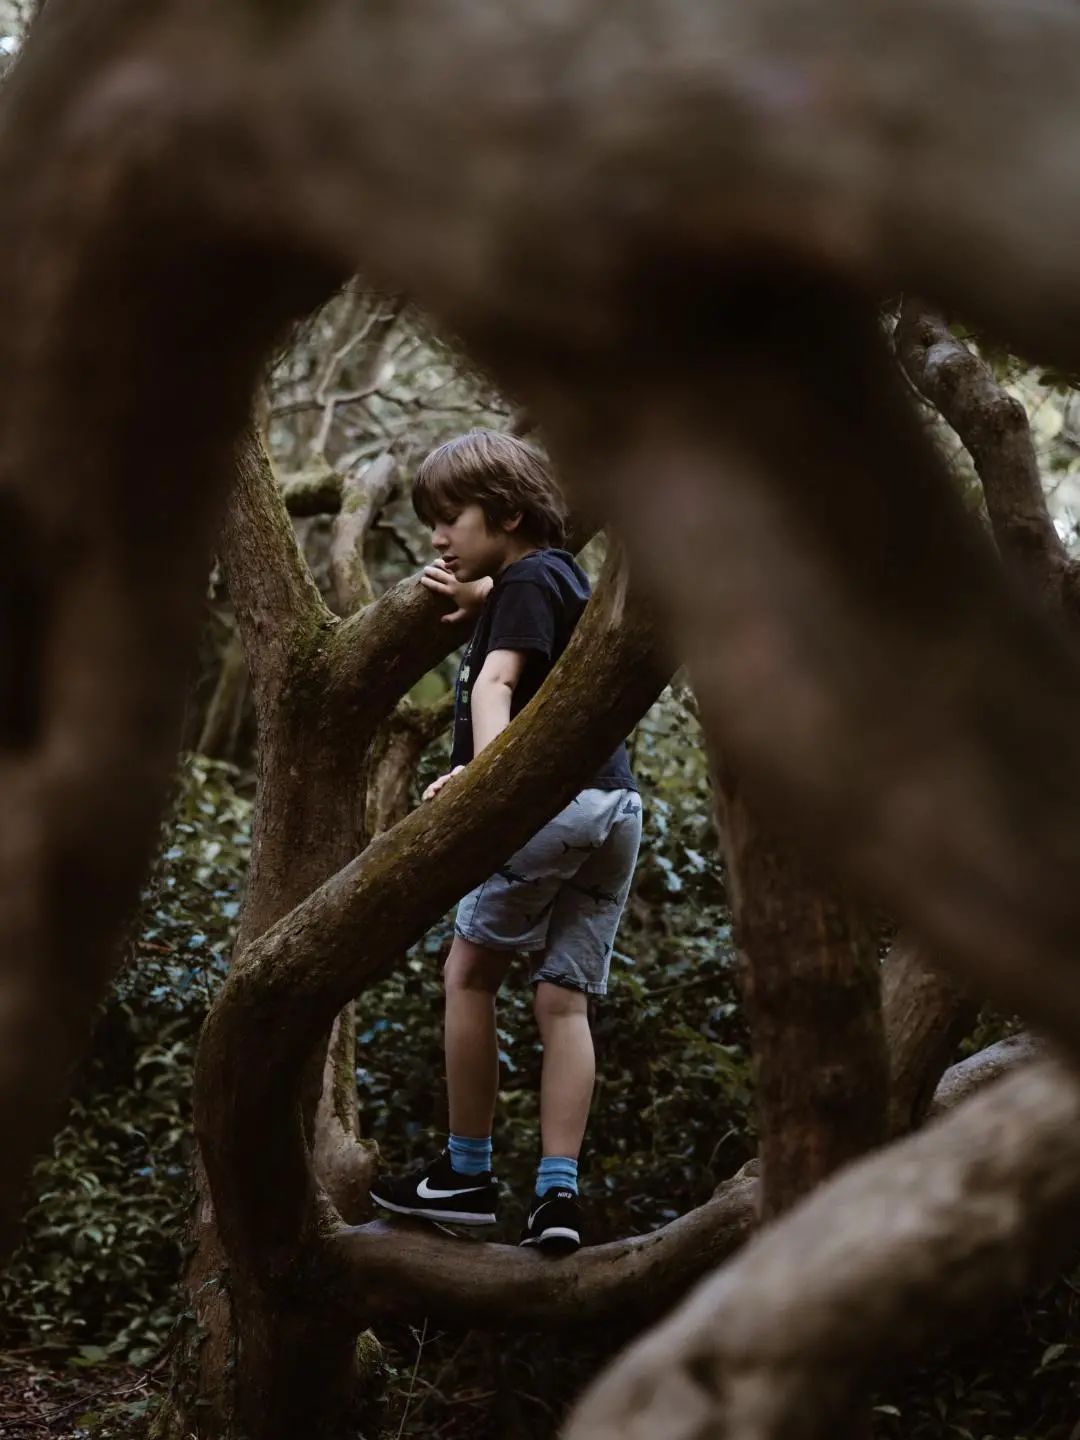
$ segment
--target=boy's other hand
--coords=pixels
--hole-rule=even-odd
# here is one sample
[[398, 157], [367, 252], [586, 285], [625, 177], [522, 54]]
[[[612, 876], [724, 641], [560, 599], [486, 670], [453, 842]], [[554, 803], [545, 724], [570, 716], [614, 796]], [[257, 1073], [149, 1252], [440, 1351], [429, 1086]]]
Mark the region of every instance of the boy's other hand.
[[459, 765], [447, 773], [435, 779], [424, 791], [422, 795], [422, 800], [427, 801], [435, 797], [448, 781], [463, 770], [465, 766]]
[[451, 623], [472, 617], [479, 613], [494, 583], [489, 575], [472, 582], [457, 580], [443, 560], [439, 559], [426, 567], [419, 581], [426, 588], [452, 601], [457, 608], [441, 617], [443, 623]]

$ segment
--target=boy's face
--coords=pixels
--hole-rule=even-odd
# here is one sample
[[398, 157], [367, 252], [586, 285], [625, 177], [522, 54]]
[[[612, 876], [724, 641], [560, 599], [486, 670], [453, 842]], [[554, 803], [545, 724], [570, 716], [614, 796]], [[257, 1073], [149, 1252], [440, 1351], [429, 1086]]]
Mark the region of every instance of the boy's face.
[[470, 503], [451, 519], [437, 521], [432, 528], [432, 544], [456, 578], [461, 581], [472, 581], [485, 576], [494, 576], [506, 562], [512, 545], [510, 530], [489, 530], [483, 509], [478, 503]]

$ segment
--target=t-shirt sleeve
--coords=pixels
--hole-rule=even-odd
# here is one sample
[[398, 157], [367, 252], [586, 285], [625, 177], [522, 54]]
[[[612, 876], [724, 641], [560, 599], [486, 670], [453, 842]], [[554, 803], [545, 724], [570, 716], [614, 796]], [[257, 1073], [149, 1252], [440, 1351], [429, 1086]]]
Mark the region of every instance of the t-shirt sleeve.
[[496, 593], [487, 650], [503, 649], [536, 652], [550, 660], [554, 650], [556, 632], [554, 598], [545, 587], [533, 581], [523, 580], [507, 583]]

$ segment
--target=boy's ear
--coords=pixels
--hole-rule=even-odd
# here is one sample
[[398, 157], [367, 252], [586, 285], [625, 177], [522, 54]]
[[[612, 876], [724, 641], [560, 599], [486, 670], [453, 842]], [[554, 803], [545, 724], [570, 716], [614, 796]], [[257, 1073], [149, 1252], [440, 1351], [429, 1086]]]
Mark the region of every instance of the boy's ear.
[[515, 514], [507, 518], [502, 521], [502, 527], [506, 532], [511, 532], [519, 528], [523, 518], [523, 512], [516, 512]]

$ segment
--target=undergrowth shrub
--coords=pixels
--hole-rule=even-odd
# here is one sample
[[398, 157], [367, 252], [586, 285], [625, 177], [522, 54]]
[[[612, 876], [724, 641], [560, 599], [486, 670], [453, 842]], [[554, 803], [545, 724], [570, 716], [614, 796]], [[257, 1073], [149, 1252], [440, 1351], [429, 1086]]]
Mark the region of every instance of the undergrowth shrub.
[[160, 854], [130, 933], [123, 964], [99, 1018], [91, 1051], [76, 1079], [66, 1123], [35, 1170], [23, 1242], [0, 1279], [0, 1343], [64, 1351], [76, 1364], [123, 1358], [138, 1365], [155, 1353], [174, 1322], [190, 1155], [192, 1066], [199, 1029], [232, 947], [249, 846], [250, 803], [236, 794], [228, 767], [194, 757], [184, 765]]

